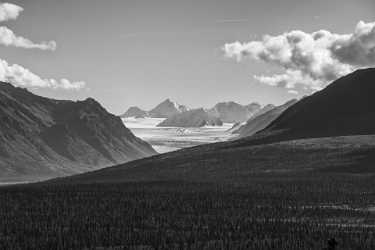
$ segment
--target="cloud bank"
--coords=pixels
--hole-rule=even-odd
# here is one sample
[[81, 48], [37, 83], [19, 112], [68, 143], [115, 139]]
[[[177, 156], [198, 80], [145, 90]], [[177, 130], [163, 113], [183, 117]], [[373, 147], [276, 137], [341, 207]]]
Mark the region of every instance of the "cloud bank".
[[13, 19], [13, 20], [17, 19], [19, 15], [23, 10], [23, 8], [14, 4], [8, 3], [0, 3], [0, 22], [11, 20]]
[[375, 22], [371, 23], [367, 23], [360, 21], [352, 34], [336, 34], [326, 30], [322, 30], [311, 33], [296, 30], [276, 36], [267, 35], [260, 41], [253, 41], [245, 43], [236, 42], [225, 44], [223, 48], [227, 57], [235, 58], [239, 61], [247, 57], [274, 65], [278, 66], [284, 71], [283, 73], [269, 76], [261, 75], [254, 78], [261, 82], [273, 86], [283, 87], [289, 89], [290, 93], [294, 93], [299, 89], [304, 89], [310, 91], [315, 91], [323, 88], [332, 81], [359, 68], [367, 67], [371, 67], [375, 65]]
[[64, 78], [60, 80], [50, 79], [43, 79], [29, 70], [17, 64], [10, 65], [4, 60], [0, 59], [0, 81], [7, 82], [17, 86], [30, 87], [47, 88], [60, 89], [73, 90], [77, 90], [81, 89], [85, 86], [85, 82], [80, 81], [76, 82], [72, 82]]

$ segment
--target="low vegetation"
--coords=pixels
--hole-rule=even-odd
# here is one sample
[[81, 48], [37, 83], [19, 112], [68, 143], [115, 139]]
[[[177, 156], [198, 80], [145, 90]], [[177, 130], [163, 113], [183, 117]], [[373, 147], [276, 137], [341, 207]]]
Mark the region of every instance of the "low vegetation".
[[373, 175], [349, 174], [323, 174], [259, 173], [249, 177], [248, 183], [215, 184], [203, 183], [165, 182], [70, 185], [61, 185], [41, 184], [0, 187], [0, 249], [299, 249], [336, 249], [327, 242], [338, 241], [337, 249], [375, 249], [375, 179]]

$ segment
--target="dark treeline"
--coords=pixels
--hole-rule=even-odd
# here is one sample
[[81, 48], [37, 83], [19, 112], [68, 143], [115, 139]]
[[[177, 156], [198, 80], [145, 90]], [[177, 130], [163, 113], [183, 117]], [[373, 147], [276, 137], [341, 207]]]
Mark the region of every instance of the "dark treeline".
[[297, 249], [331, 249], [327, 243], [332, 237], [337, 243], [337, 249], [375, 249], [375, 194], [373, 177], [318, 176], [302, 177], [266, 175], [268, 176], [255, 176], [246, 185], [179, 183], [147, 183], [75, 185], [32, 185], [5, 187], [0, 188], [0, 249]]

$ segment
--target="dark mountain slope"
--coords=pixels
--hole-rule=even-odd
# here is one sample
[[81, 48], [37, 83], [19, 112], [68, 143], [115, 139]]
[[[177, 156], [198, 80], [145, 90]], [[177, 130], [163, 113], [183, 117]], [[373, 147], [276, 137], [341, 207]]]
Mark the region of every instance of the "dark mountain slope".
[[288, 108], [296, 103], [298, 101], [295, 99], [290, 101], [289, 101], [282, 105], [276, 107], [267, 112], [254, 117], [255, 118], [250, 118], [245, 124], [241, 126], [237, 129], [233, 131], [231, 132], [238, 135], [239, 133], [239, 137], [245, 137], [250, 136], [262, 130], [272, 123], [275, 119], [276, 119]]
[[276, 106], [272, 104], [269, 104], [265, 106], [256, 112], [253, 117], [255, 117], [263, 114], [268, 112], [269, 111], [270, 111], [276, 107]]
[[343, 135], [362, 134], [371, 134], [375, 133], [375, 69], [366, 69], [364, 70], [359, 70], [355, 72], [337, 80], [323, 90], [303, 99], [288, 109], [264, 131], [266, 132], [273, 131], [284, 130], [283, 134], [295, 134], [302, 137]]
[[25, 89], [15, 87], [6, 83], [0, 83], [0, 179], [24, 179], [43, 178], [77, 173], [124, 162], [156, 154], [150, 145], [136, 137], [123, 125], [120, 118], [108, 113], [98, 102], [91, 98], [78, 102], [54, 100], [34, 95]]

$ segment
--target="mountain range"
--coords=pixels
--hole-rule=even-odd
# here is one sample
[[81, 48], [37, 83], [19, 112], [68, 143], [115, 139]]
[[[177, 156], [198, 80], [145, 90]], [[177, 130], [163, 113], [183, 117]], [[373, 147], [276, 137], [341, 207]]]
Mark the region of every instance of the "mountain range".
[[142, 118], [144, 117], [159, 118], [168, 118], [172, 116], [189, 110], [186, 106], [178, 104], [179, 103], [174, 102], [169, 99], [166, 99], [155, 107], [149, 111], [147, 111], [143, 110], [138, 107], [134, 106], [131, 107], [123, 114], [119, 117], [125, 118], [130, 117]]
[[75, 182], [83, 183], [90, 182], [169, 181], [186, 181], [223, 182], [238, 183], [248, 181], [248, 177], [261, 176], [275, 172], [291, 175], [296, 172], [300, 174], [313, 175], [318, 172], [331, 173], [362, 173], [374, 174], [375, 150], [375, 100], [373, 96], [375, 92], [375, 68], [357, 71], [337, 80], [324, 89], [295, 103], [288, 108], [265, 128], [254, 135], [231, 141], [204, 145], [139, 160], [109, 168], [55, 181], [68, 183]]
[[[130, 107], [125, 113], [120, 116], [123, 118], [131, 117], [140, 118], [148, 117], [157, 118], [167, 118], [168, 120], [159, 124], [159, 126], [167, 126], [165, 125], [176, 127], [186, 127], [190, 126], [195, 127], [205, 126], [201, 124], [208, 124], [218, 126], [220, 126], [224, 123], [242, 123], [255, 116], [268, 111], [275, 107], [270, 104], [263, 107], [257, 103], [252, 103], [248, 105], [243, 105], [233, 102], [221, 102], [215, 105], [213, 108], [207, 109], [200, 108], [192, 110], [183, 105], [178, 104], [168, 99], [157, 105], [154, 109], [147, 111], [143, 110], [135, 106]], [[193, 122], [188, 122], [188, 118]], [[206, 122], [197, 122], [203, 120]], [[185, 123], [181, 122], [185, 120]]]
[[224, 124], [223, 123], [220, 118], [219, 118], [215, 116], [211, 115], [202, 108], [198, 109], [189, 110], [178, 114], [176, 114], [168, 118], [156, 126], [163, 127], [193, 127], [214, 126], [221, 126]]
[[149, 144], [134, 136], [131, 131], [124, 126], [120, 118], [107, 112], [98, 102], [91, 98], [81, 101], [75, 101], [55, 100], [35, 95], [26, 89], [15, 87], [10, 84], [1, 82], [0, 89], [0, 179], [11, 179], [24, 180], [37, 178], [42, 179], [79, 173], [121, 163], [152, 155], [156, 153]]

